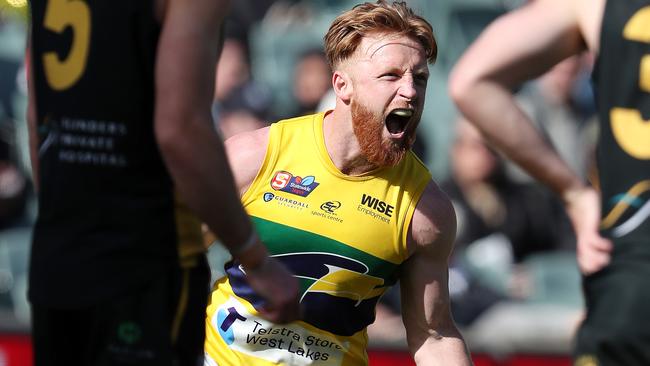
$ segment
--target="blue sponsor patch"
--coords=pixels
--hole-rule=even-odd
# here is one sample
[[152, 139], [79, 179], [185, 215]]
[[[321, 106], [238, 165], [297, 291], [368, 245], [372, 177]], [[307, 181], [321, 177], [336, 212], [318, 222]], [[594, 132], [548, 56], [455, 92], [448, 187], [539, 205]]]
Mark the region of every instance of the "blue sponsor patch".
[[274, 197], [275, 196], [274, 194], [270, 192], [266, 192], [265, 194], [264, 192], [263, 199], [266, 203], [267, 202], [271, 201]]
[[[226, 321], [229, 317], [229, 313], [224, 309], [219, 309], [217, 316], [217, 322], [218, 326], [217, 328], [220, 335], [224, 341], [227, 345], [231, 345], [234, 341], [234, 334], [233, 330]], [[223, 323], [226, 322], [226, 324]]]
[[315, 181], [315, 177], [313, 176], [308, 176], [303, 178], [301, 184], [307, 186], [308, 186], [314, 183]]
[[273, 189], [305, 197], [309, 195], [319, 184], [319, 183], [315, 181], [315, 176], [308, 176], [304, 177], [296, 176], [286, 171], [277, 171], [275, 174], [270, 184]]

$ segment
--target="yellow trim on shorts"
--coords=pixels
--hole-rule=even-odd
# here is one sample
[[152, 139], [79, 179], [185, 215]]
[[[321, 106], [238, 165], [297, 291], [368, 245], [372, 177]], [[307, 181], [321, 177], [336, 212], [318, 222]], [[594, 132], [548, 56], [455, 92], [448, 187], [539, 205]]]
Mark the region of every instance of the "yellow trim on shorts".
[[187, 309], [189, 295], [190, 275], [190, 269], [183, 269], [183, 275], [182, 286], [177, 309], [176, 314], [173, 321], [171, 331], [171, 336], [172, 344], [176, 343], [182, 322]]

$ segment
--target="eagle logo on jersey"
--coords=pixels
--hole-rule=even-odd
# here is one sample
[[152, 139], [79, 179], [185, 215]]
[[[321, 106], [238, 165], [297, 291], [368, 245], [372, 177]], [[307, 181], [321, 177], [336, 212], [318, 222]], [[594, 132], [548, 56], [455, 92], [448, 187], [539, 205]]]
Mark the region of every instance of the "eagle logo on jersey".
[[[374, 321], [374, 308], [380, 296], [387, 288], [383, 278], [370, 275], [368, 266], [357, 260], [333, 253], [316, 252], [282, 254], [274, 256], [289, 268], [300, 281], [301, 291], [301, 302], [303, 309], [303, 320], [313, 325], [339, 335], [349, 336], [361, 330]], [[237, 266], [231, 266], [226, 270], [229, 276], [232, 289], [237, 295], [246, 299], [256, 307], [263, 306], [263, 300], [253, 294], [245, 281], [245, 272]]]

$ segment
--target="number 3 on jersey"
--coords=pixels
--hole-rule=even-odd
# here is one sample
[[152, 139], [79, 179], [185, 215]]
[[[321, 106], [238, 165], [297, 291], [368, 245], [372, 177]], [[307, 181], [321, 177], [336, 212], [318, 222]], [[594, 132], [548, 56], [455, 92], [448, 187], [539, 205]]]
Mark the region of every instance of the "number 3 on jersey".
[[62, 55], [62, 59], [55, 51], [46, 52], [43, 56], [44, 69], [47, 81], [50, 87], [55, 90], [60, 91], [67, 89], [74, 85], [82, 75], [86, 67], [90, 38], [91, 23], [90, 10], [87, 4], [82, 0], [49, 0], [46, 10], [43, 24], [45, 28], [54, 32], [60, 34], [68, 27], [72, 28], [73, 35], [70, 49], [67, 55]]
[[[650, 159], [650, 121], [645, 121], [638, 110], [629, 108], [615, 107], [610, 112], [611, 127], [614, 137], [623, 150], [630, 155], [638, 159]], [[635, 13], [626, 24], [623, 31], [623, 37], [628, 40], [646, 43], [650, 43], [650, 6], [646, 6]], [[650, 93], [650, 54], [644, 54], [640, 60], [639, 81], [639, 86], [642, 91]]]

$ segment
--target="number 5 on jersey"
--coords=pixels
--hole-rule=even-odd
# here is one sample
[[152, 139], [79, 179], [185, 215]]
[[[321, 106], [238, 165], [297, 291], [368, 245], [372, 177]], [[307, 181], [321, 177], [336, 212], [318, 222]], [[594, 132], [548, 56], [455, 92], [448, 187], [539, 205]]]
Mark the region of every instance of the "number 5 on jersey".
[[91, 23], [90, 9], [83, 0], [49, 0], [45, 13], [43, 26], [47, 29], [61, 35], [67, 27], [71, 27], [73, 35], [70, 49], [66, 55], [60, 55], [53, 51], [44, 53], [43, 60], [45, 75], [49, 86], [54, 90], [61, 91], [69, 88], [75, 84], [83, 74], [86, 67], [90, 39]]
[[[629, 108], [615, 107], [610, 111], [610, 116], [612, 132], [621, 148], [630, 155], [638, 159], [650, 159], [650, 121], [645, 121], [638, 110]], [[628, 40], [645, 43], [650, 43], [650, 6], [646, 6], [635, 13], [626, 24], [623, 31], [623, 37]], [[641, 57], [639, 71], [639, 88], [645, 92], [650, 93], [650, 54], [646, 54]]]

